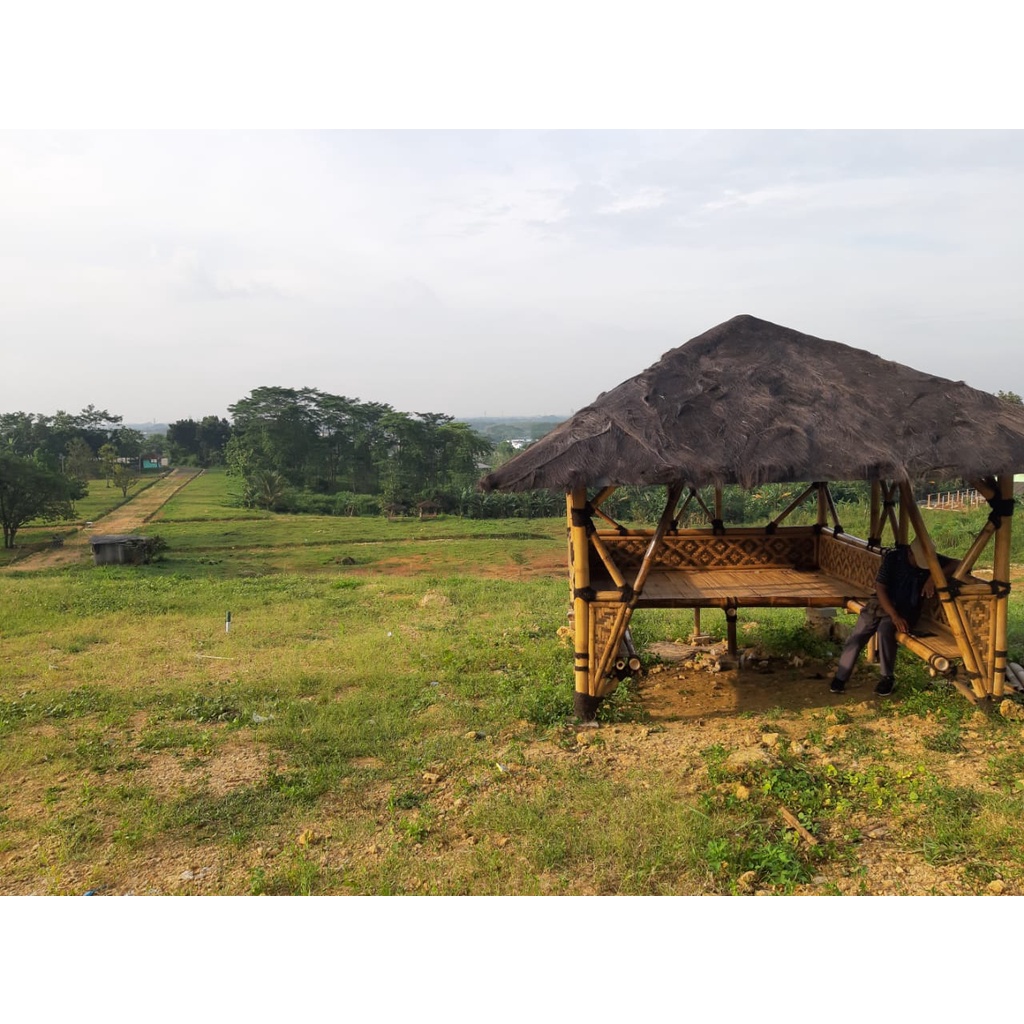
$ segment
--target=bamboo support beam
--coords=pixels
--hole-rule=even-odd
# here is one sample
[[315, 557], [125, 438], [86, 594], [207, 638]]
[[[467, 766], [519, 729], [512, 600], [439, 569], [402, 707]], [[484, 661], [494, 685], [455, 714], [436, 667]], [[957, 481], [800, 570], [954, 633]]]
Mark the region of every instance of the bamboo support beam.
[[626, 587], [626, 582], [624, 578], [608, 548], [597, 533], [592, 533], [589, 537], [589, 541], [597, 552], [617, 587], [622, 588]]
[[913, 504], [916, 510], [916, 502], [909, 484], [900, 483], [899, 487], [900, 491], [898, 529], [896, 540], [898, 544], [906, 545], [909, 541], [910, 510], [908, 505]]
[[924, 547], [927, 563], [949, 626], [963, 657], [965, 667], [975, 693], [980, 698], [985, 697], [989, 691], [983, 680], [983, 668], [972, 638], [965, 624], [958, 602], [952, 597], [930, 536], [913, 496], [909, 482], [904, 481], [899, 483], [900, 493], [901, 526], [912, 522], [916, 534]]
[[771, 522], [771, 526], [776, 527], [780, 525], [796, 508], [802, 504], [815, 489], [816, 485], [812, 483], [796, 498], [786, 507], [784, 511], [775, 517]]
[[594, 696], [603, 698], [617, 686], [617, 680], [612, 679], [605, 682], [605, 678], [609, 675], [622, 643], [631, 616], [632, 608], [627, 604], [618, 605], [614, 622], [603, 651], [597, 656], [595, 640], [595, 669], [592, 674], [592, 684], [595, 691]]
[[630, 603], [631, 607], [635, 607], [640, 596], [645, 582], [653, 567], [655, 557], [674, 516], [674, 511], [681, 495], [682, 485], [677, 484], [669, 486], [666, 504], [656, 529], [646, 549], [634, 582], [632, 586], [634, 593]]
[[827, 482], [822, 484], [828, 508], [833, 521], [834, 530], [842, 530], [842, 528], [833, 497]]
[[723, 491], [721, 487], [716, 487], [714, 491], [714, 506], [715, 508], [714, 521], [722, 522]]
[[880, 539], [884, 532], [884, 528], [887, 523], [890, 527], [894, 542], [899, 540], [899, 527], [894, 509], [897, 483], [888, 484], [882, 481], [883, 503], [883, 512], [879, 535]]
[[[993, 583], [998, 589], [994, 611], [994, 656], [990, 692], [996, 697], [1003, 696], [1007, 661], [1008, 625], [1008, 609], [1011, 545], [1012, 515], [1000, 515], [1000, 524], [995, 533], [993, 560]], [[1013, 476], [1004, 472], [998, 478], [998, 494], [1002, 501], [1013, 500]]]
[[871, 487], [870, 524], [868, 538], [869, 545], [880, 543], [882, 526], [881, 517], [881, 483], [877, 480], [871, 480]]
[[600, 508], [594, 507], [593, 512], [616, 530], [616, 532], [622, 533], [627, 532], [625, 528]]
[[827, 522], [827, 504], [824, 491], [825, 486], [823, 482], [816, 482], [814, 485], [816, 491], [817, 503], [817, 515], [816, 522], [819, 527], [824, 527]]
[[616, 485], [610, 485], [603, 488], [590, 502], [592, 508], [597, 511], [602, 504], [618, 489]]
[[996, 529], [995, 525], [988, 520], [968, 550], [965, 554], [953, 575], [954, 579], [961, 581], [966, 580], [970, 574], [979, 556], [983, 553]]

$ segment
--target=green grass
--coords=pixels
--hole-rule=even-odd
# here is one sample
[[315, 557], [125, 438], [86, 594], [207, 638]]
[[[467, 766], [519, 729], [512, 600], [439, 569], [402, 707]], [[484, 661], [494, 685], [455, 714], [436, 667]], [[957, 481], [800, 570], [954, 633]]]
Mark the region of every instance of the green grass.
[[[762, 759], [731, 766], [732, 743], [693, 742], [676, 757], [659, 755], [665, 730], [646, 715], [641, 681], [626, 681], [602, 709], [603, 729], [580, 736], [572, 719], [571, 652], [555, 634], [565, 621], [564, 524], [561, 520], [465, 522], [270, 516], [234, 507], [229, 477], [210, 472], [183, 489], [145, 529], [170, 543], [163, 560], [139, 568], [91, 566], [0, 576], [0, 876], [5, 892], [145, 891], [292, 894], [343, 893], [697, 893], [830, 891], [814, 879], [856, 877], [865, 823], [884, 816], [894, 848], [931, 866], [965, 865], [961, 891], [978, 892], [994, 878], [1024, 879], [1019, 823], [1024, 797], [1024, 742], [1018, 722], [983, 715], [902, 656], [899, 699], [859, 710], [823, 703], [803, 714], [782, 707], [743, 719], [753, 743], [766, 731], [783, 737]], [[805, 631], [799, 610], [742, 612], [743, 635], [781, 655], [800, 653], [826, 660], [836, 648]], [[640, 644], [687, 635], [689, 615], [652, 611], [636, 616], [634, 634]], [[906, 721], [925, 738], [910, 754], [888, 735]], [[1024, 649], [1024, 613], [1013, 599], [1010, 651]], [[794, 815], [818, 844], [810, 845], [782, 819], [782, 807]], [[974, 785], [950, 770], [966, 759], [979, 766]], [[676, 742], [703, 727], [677, 725]], [[711, 630], [725, 628], [721, 616], [707, 615]], [[546, 575], [530, 571], [540, 560], [554, 568]], [[788, 733], [799, 728], [801, 744], [790, 749]]]

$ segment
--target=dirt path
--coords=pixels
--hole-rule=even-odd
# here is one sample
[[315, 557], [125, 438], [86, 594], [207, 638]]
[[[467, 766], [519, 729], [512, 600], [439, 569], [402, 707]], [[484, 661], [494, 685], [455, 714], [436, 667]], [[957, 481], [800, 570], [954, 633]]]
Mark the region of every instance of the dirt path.
[[80, 527], [65, 539], [62, 547], [38, 552], [12, 564], [2, 571], [31, 571], [57, 567], [78, 562], [91, 555], [89, 538], [97, 534], [124, 534], [136, 530], [149, 520], [173, 495], [203, 471], [191, 468], [176, 468], [121, 506], [87, 526]]

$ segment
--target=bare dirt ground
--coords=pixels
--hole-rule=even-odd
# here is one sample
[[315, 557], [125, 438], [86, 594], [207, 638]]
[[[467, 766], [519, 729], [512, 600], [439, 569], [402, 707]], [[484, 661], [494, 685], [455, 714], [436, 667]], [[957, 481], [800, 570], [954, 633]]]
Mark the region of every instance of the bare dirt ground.
[[141, 527], [179, 490], [202, 471], [190, 468], [175, 468], [171, 472], [107, 515], [86, 526], [78, 528], [75, 533], [65, 539], [61, 547], [37, 552], [8, 566], [7, 571], [30, 571], [57, 567], [81, 561], [90, 555], [89, 538], [97, 534], [126, 534]]

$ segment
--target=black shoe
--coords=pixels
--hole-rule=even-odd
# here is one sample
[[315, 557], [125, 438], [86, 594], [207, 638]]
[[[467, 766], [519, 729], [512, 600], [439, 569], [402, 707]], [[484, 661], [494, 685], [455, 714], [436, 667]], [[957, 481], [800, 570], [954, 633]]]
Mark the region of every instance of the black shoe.
[[830, 692], [834, 694], [844, 693], [845, 689], [845, 681], [839, 680], [838, 678], [834, 677], [831, 682], [830, 687]]
[[895, 686], [894, 676], [884, 676], [879, 681], [874, 692], [878, 695], [883, 696], [887, 696], [893, 693]]

